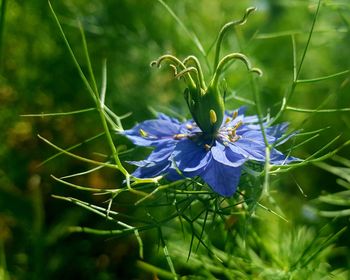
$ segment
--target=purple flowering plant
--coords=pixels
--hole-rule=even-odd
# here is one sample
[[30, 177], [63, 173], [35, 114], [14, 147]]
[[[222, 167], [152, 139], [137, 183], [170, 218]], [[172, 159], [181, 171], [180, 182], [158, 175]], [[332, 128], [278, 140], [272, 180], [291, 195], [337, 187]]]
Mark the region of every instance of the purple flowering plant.
[[262, 70], [252, 67], [250, 62], [244, 54], [238, 53], [231, 53], [220, 59], [220, 51], [223, 38], [229, 29], [236, 25], [245, 23], [250, 13], [256, 9], [249, 8], [242, 19], [224, 25], [220, 32], [216, 42], [216, 49], [212, 75], [207, 85], [199, 61], [195, 56], [191, 55], [182, 61], [173, 55], [167, 54], [160, 57], [151, 63], [152, 66], [160, 67], [162, 63], [168, 61], [173, 69], [175, 77], [183, 79], [186, 85], [184, 97], [193, 118], [182, 122], [159, 112], [156, 119], [145, 121], [122, 133], [126, 136], [136, 145], [155, 148], [145, 160], [128, 162], [138, 167], [131, 176], [138, 178], [152, 178], [160, 176], [172, 181], [188, 178], [200, 177], [214, 192], [222, 196], [229, 197], [233, 195], [237, 189], [243, 169], [247, 161], [252, 161], [274, 165], [285, 165], [299, 159], [282, 153], [275, 148], [290, 138], [293, 134], [285, 136], [288, 124], [284, 123], [273, 125], [260, 115], [246, 116], [244, 107], [231, 111], [225, 109], [225, 93], [220, 90], [220, 79], [234, 60], [241, 60], [250, 72], [262, 76]]

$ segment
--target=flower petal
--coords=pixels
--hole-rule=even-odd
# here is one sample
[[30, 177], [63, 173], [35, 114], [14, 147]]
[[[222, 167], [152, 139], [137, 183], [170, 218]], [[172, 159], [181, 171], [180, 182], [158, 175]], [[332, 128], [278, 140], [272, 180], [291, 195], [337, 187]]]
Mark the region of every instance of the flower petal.
[[199, 145], [191, 140], [185, 139], [179, 142], [178, 142], [175, 148], [172, 156], [175, 163], [179, 170], [186, 173], [189, 177], [195, 176], [207, 165], [209, 160], [211, 157], [211, 153], [206, 150], [203, 145]]
[[241, 153], [239, 149], [236, 149], [233, 145], [232, 149], [228, 146], [223, 145], [217, 141], [216, 140], [216, 144], [211, 148], [211, 152], [213, 157], [216, 161], [228, 166], [235, 167], [241, 166], [248, 158]]
[[216, 160], [212, 159], [204, 171], [200, 176], [212, 189], [212, 190], [220, 195], [228, 197], [233, 195], [237, 188], [239, 181], [241, 173], [241, 167], [231, 167], [216, 161]]
[[290, 163], [296, 161], [300, 161], [300, 159], [291, 156], [287, 156], [282, 153], [279, 151], [275, 149], [271, 149], [270, 154], [270, 163], [276, 165], [282, 165]]
[[242, 138], [238, 140], [234, 143], [232, 145], [239, 149], [241, 149], [242, 153], [243, 154], [249, 158], [250, 160], [254, 160], [264, 162], [265, 160], [265, 147], [266, 147], [264, 143], [260, 141], [252, 141], [252, 139], [246, 139]]
[[125, 135], [135, 144], [141, 146], [148, 146], [152, 145], [154, 146], [164, 142], [173, 142], [177, 141], [173, 139], [173, 136], [181, 132], [181, 127], [179, 123], [172, 122], [171, 120], [157, 119], [159, 120], [148, 120], [141, 123], [135, 126], [131, 130], [126, 130], [122, 133]]
[[157, 114], [158, 119], [163, 120], [165, 120], [176, 124], [180, 124], [180, 121], [177, 119], [173, 117], [170, 117], [163, 113], [159, 112]]
[[157, 176], [166, 174], [170, 166], [171, 165], [169, 161], [165, 161], [155, 164], [148, 165], [144, 167], [139, 167], [131, 174], [135, 177], [140, 178], [153, 178]]
[[148, 157], [147, 159], [140, 161], [128, 161], [129, 164], [131, 164], [135, 165], [139, 167], [145, 167], [149, 165], [156, 164], [165, 160], [165, 161], [169, 161], [169, 159], [175, 147], [175, 143], [162, 143], [156, 147]]

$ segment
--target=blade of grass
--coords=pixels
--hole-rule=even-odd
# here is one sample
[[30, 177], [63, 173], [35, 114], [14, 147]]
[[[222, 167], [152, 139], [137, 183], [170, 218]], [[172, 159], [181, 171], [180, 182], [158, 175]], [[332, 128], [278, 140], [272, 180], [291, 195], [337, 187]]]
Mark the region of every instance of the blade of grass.
[[[197, 48], [204, 57], [205, 58], [207, 58], [207, 54], [204, 49], [200, 41], [196, 35], [192, 32], [188, 30], [188, 29], [183, 22], [174, 12], [163, 0], [158, 0], [158, 1], [168, 12], [175, 20], [179, 25], [185, 32], [187, 35], [193, 42]], [[210, 64], [208, 63], [210, 62], [206, 61], [208, 65]]]

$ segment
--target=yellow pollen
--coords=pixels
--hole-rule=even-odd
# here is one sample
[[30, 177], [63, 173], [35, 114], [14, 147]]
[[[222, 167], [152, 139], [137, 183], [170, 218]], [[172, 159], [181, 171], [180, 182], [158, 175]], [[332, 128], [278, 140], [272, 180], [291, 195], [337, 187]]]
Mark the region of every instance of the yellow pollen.
[[238, 129], [243, 123], [244, 122], [240, 121], [234, 126], [234, 130]]
[[204, 147], [206, 151], [209, 151], [211, 148], [211, 146], [207, 144], [205, 144]]
[[210, 121], [211, 125], [215, 124], [217, 121], [217, 117], [215, 111], [211, 109], [209, 112], [210, 117]]
[[186, 128], [190, 130], [194, 129], [192, 128], [194, 127], [190, 124], [186, 124]]
[[228, 117], [225, 122], [225, 124], [229, 123], [232, 119]]
[[236, 111], [234, 111], [232, 117], [233, 121], [238, 115], [238, 112]]
[[143, 130], [144, 129], [139, 129], [139, 132], [141, 136], [145, 138], [146, 137], [148, 136], [148, 133]]
[[176, 140], [179, 140], [187, 137], [187, 135], [185, 134], [176, 134], [172, 137]]

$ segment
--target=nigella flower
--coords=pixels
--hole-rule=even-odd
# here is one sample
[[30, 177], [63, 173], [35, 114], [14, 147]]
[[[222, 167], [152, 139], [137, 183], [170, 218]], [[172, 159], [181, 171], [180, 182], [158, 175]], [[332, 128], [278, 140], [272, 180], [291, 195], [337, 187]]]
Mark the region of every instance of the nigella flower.
[[[193, 120], [182, 122], [159, 113], [157, 119], [144, 121], [123, 133], [135, 144], [141, 146], [153, 146], [154, 150], [146, 160], [129, 162], [139, 167], [132, 175], [141, 178], [150, 178], [163, 175], [169, 180], [177, 180], [182, 178], [199, 176], [211, 187], [213, 191], [223, 196], [231, 196], [236, 190], [241, 175], [242, 167], [246, 161], [251, 160], [259, 162], [265, 162], [265, 142], [256, 116], [245, 117], [243, 108], [231, 113], [225, 112], [224, 121], [214, 138], [208, 138], [206, 134], [201, 131]], [[269, 144], [278, 143], [286, 129], [288, 124], [284, 123], [279, 125], [266, 128], [266, 136]], [[285, 156], [273, 147], [270, 154], [270, 164], [286, 164], [295, 160], [297, 158]]]
[[[248, 71], [262, 75], [261, 69], [253, 68], [247, 57], [240, 53], [230, 53], [219, 60], [222, 40], [224, 35], [232, 26], [245, 23], [248, 16], [255, 8], [248, 8], [244, 16], [241, 20], [230, 22], [223, 26], [217, 39], [214, 63], [212, 76], [207, 86], [199, 61], [195, 56], [191, 55], [182, 61], [170, 54], [164, 55], [150, 64], [160, 67], [163, 62], [170, 61], [170, 65], [173, 69], [176, 78], [182, 78], [186, 84], [186, 88], [184, 92], [184, 97], [193, 119], [183, 122], [159, 113], [157, 119], [143, 122], [131, 129], [124, 131], [125, 135], [137, 145], [142, 146], [153, 146], [154, 150], [146, 160], [129, 162], [139, 167], [132, 175], [141, 178], [148, 178], [163, 175], [169, 180], [176, 180], [186, 177], [200, 177], [211, 187], [213, 191], [223, 196], [231, 196], [236, 190], [244, 163], [249, 160], [260, 162], [266, 162], [265, 154], [266, 144], [275, 148], [287, 128], [286, 123], [270, 127], [263, 123], [265, 134], [261, 131], [261, 127], [256, 116], [245, 117], [243, 108], [233, 112], [225, 112], [225, 94], [220, 91], [220, 78], [226, 69], [231, 66], [233, 60], [241, 60], [246, 66]], [[285, 156], [272, 147], [269, 160], [271, 164], [285, 164], [297, 159]]]

